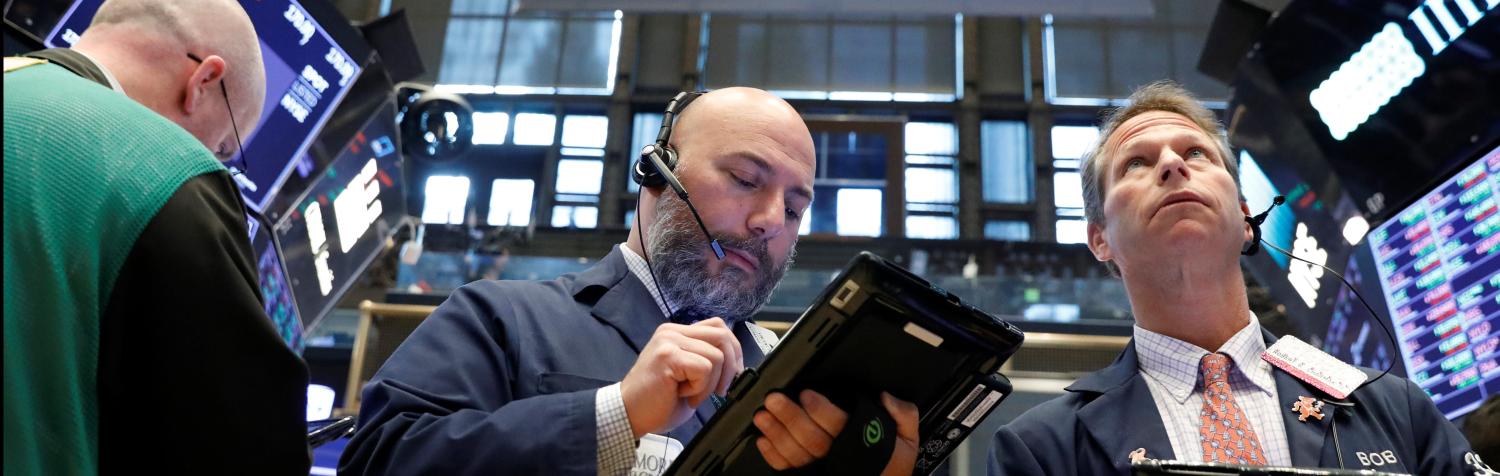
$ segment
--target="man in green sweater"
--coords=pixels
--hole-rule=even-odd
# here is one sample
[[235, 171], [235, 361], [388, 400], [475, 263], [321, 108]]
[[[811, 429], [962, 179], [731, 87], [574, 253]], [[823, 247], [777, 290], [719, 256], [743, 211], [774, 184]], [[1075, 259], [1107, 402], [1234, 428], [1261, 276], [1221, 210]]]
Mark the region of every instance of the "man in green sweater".
[[237, 153], [237, 134], [248, 134], [260, 115], [265, 92], [259, 45], [249, 18], [234, 0], [109, 0], [72, 50], [49, 50], [4, 61], [4, 473], [48, 475], [130, 472], [232, 474], [308, 474], [310, 458], [305, 439], [306, 366], [280, 339], [264, 313], [244, 215], [237, 189], [221, 162]]

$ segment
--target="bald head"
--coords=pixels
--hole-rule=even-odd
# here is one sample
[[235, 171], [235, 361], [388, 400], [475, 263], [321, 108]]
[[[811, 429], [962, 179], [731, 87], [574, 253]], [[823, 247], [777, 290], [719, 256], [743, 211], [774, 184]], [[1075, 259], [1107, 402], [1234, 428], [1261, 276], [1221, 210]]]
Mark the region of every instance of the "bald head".
[[812, 138], [799, 113], [783, 100], [764, 91], [750, 88], [725, 88], [702, 95], [685, 108], [674, 126], [671, 145], [679, 155], [675, 173], [690, 194], [704, 226], [721, 245], [726, 255], [719, 260], [706, 244], [704, 235], [686, 202], [662, 187], [642, 188], [636, 218], [647, 224], [646, 228], [632, 227], [629, 245], [638, 252], [646, 248], [663, 295], [675, 310], [692, 315], [722, 317], [732, 322], [751, 317], [765, 302], [792, 262], [799, 229], [813, 197], [816, 160]]
[[815, 161], [814, 146], [809, 130], [798, 112], [784, 100], [763, 90], [745, 87], [733, 87], [708, 92], [691, 103], [678, 118], [673, 130], [673, 144], [681, 156], [679, 167], [690, 167], [694, 149], [707, 148], [746, 142], [768, 147], [777, 151], [786, 157], [811, 169]]
[[[217, 153], [234, 153], [232, 122], [239, 124], [240, 134], [248, 136], [258, 122], [265, 95], [265, 73], [258, 39], [249, 17], [236, 0], [106, 0], [74, 47], [102, 64], [119, 80], [127, 95], [183, 127]], [[224, 90], [228, 92], [229, 108], [225, 107]], [[228, 109], [233, 109], [233, 122], [229, 118]]]

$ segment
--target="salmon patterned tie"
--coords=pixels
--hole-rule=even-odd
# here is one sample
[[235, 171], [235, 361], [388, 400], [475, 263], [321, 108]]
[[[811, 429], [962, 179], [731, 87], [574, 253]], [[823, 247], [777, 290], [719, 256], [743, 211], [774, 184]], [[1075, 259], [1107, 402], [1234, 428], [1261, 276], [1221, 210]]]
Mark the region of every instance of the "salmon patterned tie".
[[1236, 403], [1229, 384], [1230, 359], [1222, 352], [1204, 355], [1200, 362], [1200, 373], [1204, 401], [1200, 414], [1200, 439], [1203, 461], [1208, 462], [1253, 465], [1266, 465], [1266, 460], [1258, 439], [1244, 413]]

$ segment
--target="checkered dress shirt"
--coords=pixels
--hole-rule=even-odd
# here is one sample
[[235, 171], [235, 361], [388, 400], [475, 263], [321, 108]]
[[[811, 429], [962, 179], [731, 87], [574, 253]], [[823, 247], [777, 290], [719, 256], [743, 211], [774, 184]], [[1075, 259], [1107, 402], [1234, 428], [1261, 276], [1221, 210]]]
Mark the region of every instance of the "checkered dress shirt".
[[[1177, 460], [1202, 463], [1202, 450], [1199, 441], [1203, 392], [1198, 377], [1200, 359], [1211, 352], [1195, 345], [1136, 326], [1134, 330], [1134, 343], [1139, 359], [1139, 366], [1161, 417]], [[1248, 324], [1228, 340], [1218, 351], [1228, 355], [1232, 363], [1229, 381], [1234, 398], [1252, 425], [1270, 465], [1290, 466], [1291, 462], [1285, 426], [1277, 404], [1278, 396], [1270, 364], [1259, 358], [1266, 348], [1257, 318], [1251, 314]]]

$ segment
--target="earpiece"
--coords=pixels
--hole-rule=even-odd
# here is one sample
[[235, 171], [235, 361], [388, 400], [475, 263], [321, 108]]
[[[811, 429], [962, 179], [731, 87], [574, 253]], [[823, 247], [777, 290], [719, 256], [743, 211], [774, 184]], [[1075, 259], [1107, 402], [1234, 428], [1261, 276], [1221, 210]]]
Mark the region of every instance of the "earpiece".
[[678, 159], [677, 153], [669, 143], [676, 116], [694, 100], [705, 92], [679, 92], [669, 103], [663, 115], [663, 122], [655, 142], [646, 146], [640, 151], [639, 158], [631, 169], [631, 177], [636, 183], [648, 188], [658, 188], [670, 185], [681, 194], [685, 193], [674, 174]]
[[1252, 236], [1251, 242], [1242, 250], [1241, 254], [1247, 256], [1253, 256], [1259, 252], [1262, 239], [1262, 234], [1260, 226], [1267, 218], [1270, 212], [1277, 206], [1284, 204], [1286, 197], [1278, 195], [1273, 199], [1273, 203], [1263, 212], [1252, 217], [1248, 215], [1244, 216], [1245, 221], [1251, 226]]

